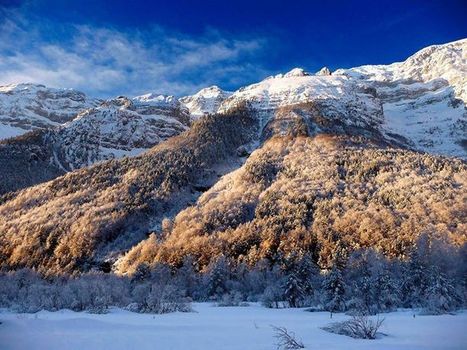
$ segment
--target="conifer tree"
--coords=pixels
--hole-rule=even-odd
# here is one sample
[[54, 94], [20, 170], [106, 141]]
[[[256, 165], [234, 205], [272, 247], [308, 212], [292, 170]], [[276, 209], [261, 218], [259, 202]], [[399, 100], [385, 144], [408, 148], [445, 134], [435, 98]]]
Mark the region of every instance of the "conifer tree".
[[317, 269], [310, 256], [305, 254], [298, 263], [297, 270], [296, 274], [302, 289], [304, 296], [311, 296], [313, 293], [313, 278], [318, 274]]
[[428, 285], [428, 267], [427, 258], [429, 255], [429, 246], [428, 237], [423, 236], [418, 240], [416, 248], [412, 251], [409, 262], [404, 269], [404, 279], [402, 285], [402, 297], [404, 306], [409, 307], [419, 307], [423, 304]]
[[346, 288], [344, 280], [340, 269], [335, 266], [328, 275], [324, 278], [322, 285], [322, 289], [325, 297], [325, 302], [324, 306], [326, 310], [333, 312], [344, 311], [345, 309], [345, 294]]
[[443, 274], [437, 266], [431, 266], [429, 273], [429, 285], [427, 289], [425, 301], [425, 308], [429, 313], [438, 314], [446, 313], [455, 309], [459, 301], [459, 297], [450, 278]]
[[395, 282], [387, 271], [383, 270], [378, 274], [374, 280], [373, 289], [374, 294], [374, 298], [378, 312], [386, 312], [394, 310], [400, 303], [399, 289]]
[[292, 271], [287, 277], [284, 292], [285, 297], [290, 307], [300, 307], [302, 301], [304, 297], [304, 291], [302, 287], [301, 282], [296, 272]]
[[216, 261], [213, 266], [208, 276], [208, 281], [207, 292], [209, 297], [213, 297], [216, 299], [220, 299], [228, 290], [227, 286], [227, 282], [230, 274], [227, 262], [224, 256], [220, 256]]

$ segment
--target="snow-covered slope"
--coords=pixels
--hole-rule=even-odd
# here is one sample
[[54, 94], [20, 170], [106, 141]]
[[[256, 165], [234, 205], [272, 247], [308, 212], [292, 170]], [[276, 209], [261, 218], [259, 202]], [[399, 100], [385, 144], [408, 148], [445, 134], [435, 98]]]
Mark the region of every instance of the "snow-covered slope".
[[362, 66], [345, 70], [338, 70], [333, 74], [344, 75], [359, 82], [361, 86], [375, 89], [376, 95], [382, 102], [384, 113], [384, 122], [381, 126], [382, 131], [390, 138], [396, 134], [405, 137], [410, 145], [417, 149], [433, 153], [466, 158], [467, 128], [467, 114], [466, 110], [467, 92], [467, 39], [457, 41], [443, 45], [433, 45], [418, 52], [403, 62], [389, 65]]
[[63, 168], [70, 170], [90, 165], [98, 161], [117, 158], [127, 155], [136, 155], [170, 137], [179, 134], [188, 128], [190, 123], [189, 112], [173, 96], [153, 95], [149, 94], [131, 99], [121, 97], [103, 102], [100, 106], [81, 112], [73, 121], [68, 123], [57, 133], [56, 146], [60, 151], [60, 155], [56, 159]]
[[343, 70], [336, 71], [337, 74], [345, 74], [353, 77], [359, 79], [382, 82], [396, 82], [406, 80], [411, 80], [421, 82], [428, 82], [435, 79], [444, 79], [453, 87], [457, 97], [467, 103], [467, 39], [462, 39], [457, 41], [441, 45], [434, 45], [424, 48], [413, 55], [403, 62], [394, 63], [389, 65], [369, 65]]
[[204, 89], [193, 95], [183, 97], [179, 100], [189, 109], [192, 118], [196, 119], [202, 116], [208, 114], [216, 113], [223, 101], [233, 93], [221, 90], [218, 86], [212, 86]]
[[20, 135], [32, 130], [54, 127], [58, 126], [73, 119], [83, 109], [95, 107], [99, 102], [99, 100], [87, 97], [84, 93], [70, 89], [59, 89], [49, 88], [42, 85], [32, 84], [10, 84], [12, 85], [0, 86], [0, 139], [3, 139]]

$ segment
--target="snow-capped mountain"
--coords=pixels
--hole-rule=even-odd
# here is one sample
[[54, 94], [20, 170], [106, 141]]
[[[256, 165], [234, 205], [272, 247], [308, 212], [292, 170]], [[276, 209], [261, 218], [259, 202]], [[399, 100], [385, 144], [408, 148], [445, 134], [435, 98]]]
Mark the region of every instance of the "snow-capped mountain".
[[269, 77], [258, 83], [243, 87], [234, 92], [223, 91], [217, 86], [208, 87], [191, 96], [178, 98], [151, 93], [133, 98], [121, 97], [105, 101], [90, 98], [78, 91], [66, 89], [51, 89], [42, 85], [20, 84], [0, 87], [0, 139], [22, 134], [33, 129], [54, 128], [46, 142], [53, 142], [55, 153], [51, 160], [64, 171], [72, 170], [102, 160], [140, 153], [158, 143], [187, 129], [191, 121], [212, 113], [223, 113], [242, 105], [248, 105], [257, 119], [260, 138], [287, 133], [291, 124], [304, 123], [309, 134], [326, 133], [344, 133], [361, 135], [396, 145], [449, 156], [466, 157], [467, 114], [465, 106], [467, 86], [466, 39], [443, 45], [436, 45], [423, 49], [403, 62], [386, 65], [365, 66], [331, 72], [326, 66], [313, 75], [298, 67], [284, 74]]
[[424, 48], [408, 58], [403, 62], [399, 62], [388, 65], [367, 65], [349, 69], [336, 71], [336, 74], [345, 74], [355, 78], [378, 82], [398, 82], [406, 80], [410, 80], [420, 82], [427, 82], [437, 79], [445, 79], [453, 88], [457, 97], [466, 102], [467, 98], [467, 39], [462, 39], [457, 41], [441, 45], [434, 45]]
[[386, 65], [369, 65], [343, 70], [338, 70], [334, 74], [344, 75], [356, 80], [362, 86], [374, 89], [383, 106], [384, 119], [381, 128], [388, 138], [398, 135], [405, 137], [409, 145], [417, 149], [433, 153], [466, 158], [467, 128], [467, 114], [466, 110], [467, 92], [467, 39], [457, 41], [443, 45], [433, 45], [422, 50], [413, 55], [403, 62]]
[[[234, 107], [247, 103], [257, 114], [261, 131], [278, 115], [278, 111], [286, 107], [313, 103], [318, 109], [319, 113], [329, 121], [349, 127], [356, 127], [353, 132], [371, 129], [377, 130], [382, 139], [387, 142], [437, 154], [466, 158], [467, 115], [465, 105], [467, 86], [467, 39], [451, 43], [431, 46], [420, 51], [403, 62], [386, 65], [364, 66], [345, 70], [341, 69], [332, 73], [325, 67], [315, 74], [311, 74], [300, 68], [296, 68], [285, 74], [279, 74], [252, 85], [240, 88], [222, 102], [216, 111], [224, 112]], [[285, 117], [282, 111], [281, 118]]]
[[179, 100], [189, 109], [192, 118], [196, 119], [203, 116], [203, 115], [210, 114], [217, 112], [220, 106], [232, 93], [230, 92], [221, 90], [218, 86], [212, 86], [211, 87], [205, 88], [193, 95], [183, 97]]
[[220, 105], [219, 111], [224, 112], [245, 103], [256, 112], [259, 120], [259, 128], [261, 132], [277, 113], [277, 111], [285, 107], [311, 104], [316, 107], [319, 114], [330, 122], [361, 128], [371, 128], [383, 122], [382, 111], [380, 101], [373, 96], [371, 91], [365, 89], [357, 84], [355, 80], [345, 76], [323, 75], [313, 75], [300, 68], [296, 68], [287, 73], [269, 77], [259, 83], [244, 87], [236, 91]]
[[10, 84], [12, 85], [0, 86], [0, 139], [21, 135], [31, 130], [55, 127], [72, 120], [82, 110], [93, 107], [99, 104], [100, 100], [87, 97], [84, 93], [70, 89], [58, 89], [45, 87], [44, 85], [30, 84]]
[[173, 96], [153, 95], [149, 94], [131, 99], [124, 97], [120, 97], [102, 102], [99, 106], [83, 110], [70, 122], [51, 128], [40, 129], [28, 134], [0, 142], [0, 194], [50, 180], [67, 172], [105, 160], [137, 155], [170, 137], [185, 131], [190, 126], [190, 118], [188, 110]]
[[56, 143], [57, 147], [60, 151], [60, 157], [56, 158], [60, 166], [67, 170], [71, 170], [92, 164], [98, 161], [139, 154], [159, 143], [186, 130], [190, 124], [190, 118], [188, 110], [172, 96], [155, 95], [149, 94], [130, 99], [125, 97], [121, 97], [103, 102], [100, 106], [83, 111], [72, 121], [68, 123], [57, 132]]
[[189, 111], [173, 96], [150, 94], [129, 98], [121, 96], [114, 99], [102, 101], [85, 97], [83, 93], [73, 90], [48, 88], [42, 85], [19, 84], [0, 87], [0, 139], [21, 135], [32, 130], [48, 130], [48, 143], [52, 143], [55, 154], [53, 160], [63, 170], [71, 170], [92, 164], [97, 161], [138, 154], [162, 141], [187, 129], [190, 123]]

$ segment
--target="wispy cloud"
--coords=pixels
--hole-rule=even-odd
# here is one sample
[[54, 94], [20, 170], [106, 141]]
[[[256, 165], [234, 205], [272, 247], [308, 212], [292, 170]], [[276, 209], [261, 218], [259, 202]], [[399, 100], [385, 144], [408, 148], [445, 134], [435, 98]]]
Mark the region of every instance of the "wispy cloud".
[[[104, 97], [120, 94], [135, 95], [149, 91], [180, 95], [191, 93], [207, 85], [217, 84], [229, 87], [250, 82], [270, 73], [261, 66], [259, 57], [263, 55], [268, 44], [268, 40], [264, 38], [236, 38], [211, 30], [198, 37], [188, 36], [162, 28], [156, 27], [143, 31], [122, 31], [115, 29], [81, 25], [61, 26], [29, 20], [10, 12], [0, 24], [0, 84], [23, 82], [40, 83], [56, 87], [70, 87], [84, 91], [92, 95]], [[53, 31], [57, 31], [59, 35], [54, 35]]]

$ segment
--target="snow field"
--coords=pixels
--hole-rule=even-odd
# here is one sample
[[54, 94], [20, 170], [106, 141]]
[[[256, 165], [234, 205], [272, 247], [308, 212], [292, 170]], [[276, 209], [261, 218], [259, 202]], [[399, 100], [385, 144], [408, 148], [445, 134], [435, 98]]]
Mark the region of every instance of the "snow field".
[[334, 314], [332, 320], [327, 312], [306, 312], [302, 309], [267, 309], [254, 303], [248, 307], [216, 307], [207, 303], [196, 303], [192, 305], [195, 312], [158, 315], [133, 313], [119, 309], [112, 309], [109, 314], [100, 315], [64, 310], [56, 312], [40, 312], [36, 314], [19, 314], [6, 311], [0, 314], [0, 346], [1, 350], [20, 349], [65, 349], [69, 350], [78, 349], [220, 349], [275, 349], [276, 340], [271, 325], [282, 326], [295, 333], [297, 338], [302, 340], [307, 349], [383, 350], [405, 349], [409, 350], [426, 349], [460, 350], [467, 348], [467, 312], [462, 312], [456, 315], [428, 316], [415, 316], [410, 310], [406, 310], [380, 315], [386, 319], [380, 332], [387, 334], [375, 340], [360, 340], [329, 333], [320, 328], [332, 322], [344, 320], [350, 317], [343, 314]]

